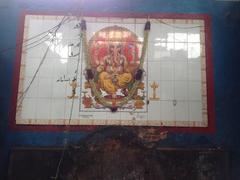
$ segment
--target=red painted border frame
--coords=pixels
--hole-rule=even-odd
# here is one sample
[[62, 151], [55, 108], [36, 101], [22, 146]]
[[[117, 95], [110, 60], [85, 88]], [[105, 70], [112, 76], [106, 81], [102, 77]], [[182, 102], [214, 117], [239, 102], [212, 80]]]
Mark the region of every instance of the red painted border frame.
[[[215, 126], [215, 109], [214, 86], [213, 72], [212, 49], [212, 36], [211, 17], [207, 14], [182, 14], [166, 13], [162, 14], [156, 13], [84, 13], [83, 16], [102, 17], [107, 17], [138, 18], [149, 18], [184, 19], [199, 19], [204, 20], [205, 24], [205, 41], [206, 63], [207, 87], [207, 94], [208, 116], [208, 127], [170, 127], [166, 126], [158, 127], [153, 127], [162, 131], [176, 132], [199, 133], [214, 133], [216, 129]], [[17, 125], [15, 120], [16, 112], [17, 99], [19, 80], [21, 60], [22, 45], [23, 39], [25, 15], [63, 15], [67, 12], [56, 12], [52, 13], [46, 12], [22, 12], [20, 17], [19, 26], [19, 31], [17, 38], [17, 42], [16, 57], [14, 71], [12, 90], [12, 95], [10, 113], [10, 119], [9, 124], [10, 130], [15, 131], [49, 131], [53, 132], [62, 131], [91, 131], [99, 127], [103, 127], [104, 126], [80, 125], [23, 125]], [[130, 126], [130, 128], [136, 128], [139, 126]]]

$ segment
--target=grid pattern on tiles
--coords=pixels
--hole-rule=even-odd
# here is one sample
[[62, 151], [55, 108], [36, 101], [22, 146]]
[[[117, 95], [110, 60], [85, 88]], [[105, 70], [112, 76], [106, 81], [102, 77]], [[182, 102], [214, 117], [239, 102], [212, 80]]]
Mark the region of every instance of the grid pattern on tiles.
[[[152, 101], [147, 105], [146, 101], [143, 110], [129, 112], [121, 111], [114, 113], [109, 112], [109, 110], [97, 111], [93, 109], [87, 110], [82, 107], [81, 102], [82, 92], [84, 81], [83, 73], [77, 80], [78, 84], [77, 91], [78, 98], [75, 100], [71, 125], [122, 125], [145, 126], [165, 126], [188, 127], [207, 127], [207, 98], [206, 73], [205, 37], [203, 20], [181, 19], [150, 19], [151, 23], [151, 28], [146, 59], [144, 66], [147, 75], [145, 79], [147, 97], [152, 97], [151, 83], [156, 82], [159, 86], [157, 89], [157, 95], [161, 99], [157, 101]], [[35, 79], [16, 115], [16, 124], [33, 125], [63, 125], [68, 123], [72, 101], [68, 97], [73, 92], [68, 81], [59, 82], [58, 79], [70, 80], [74, 75], [77, 63], [77, 56], [71, 58], [71, 54], [76, 54], [78, 50], [70, 45], [79, 43], [79, 30], [74, 28], [78, 22], [76, 19], [72, 18], [72, 20], [61, 27], [57, 33], [57, 39], [53, 45], [50, 45], [50, 50], [45, 61]], [[124, 27], [135, 33], [141, 42], [143, 38], [143, 30], [146, 19], [128, 18], [86, 17], [87, 27], [87, 37], [89, 39], [98, 31], [105, 27], [116, 25]], [[29, 84], [38, 66], [43, 55], [50, 43], [48, 37], [42, 44], [30, 49], [22, 49], [20, 80], [18, 92], [19, 97], [23, 91]], [[25, 16], [24, 33], [23, 40], [50, 29], [61, 21], [62, 16], [33, 15], [29, 15]], [[81, 58], [80, 69], [84, 69], [84, 63]]]

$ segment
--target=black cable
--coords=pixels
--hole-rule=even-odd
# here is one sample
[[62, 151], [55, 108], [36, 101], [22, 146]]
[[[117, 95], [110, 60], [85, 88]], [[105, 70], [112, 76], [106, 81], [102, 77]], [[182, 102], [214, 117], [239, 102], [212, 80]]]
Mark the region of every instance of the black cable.
[[21, 102], [19, 103], [18, 104], [17, 109], [16, 111], [17, 113], [19, 109], [22, 104], [23, 101], [27, 93], [35, 79], [41, 67], [45, 60], [47, 55], [50, 48], [50, 46], [53, 42], [55, 40], [56, 34], [60, 27], [61, 27], [62, 23], [65, 18], [65, 16], [64, 16], [60, 23], [59, 23], [57, 28], [54, 33], [53, 38], [51, 40], [50, 44], [44, 54], [41, 60], [39, 65], [38, 65], [37, 69], [34, 74], [28, 86], [23, 92], [20, 97], [19, 97], [17, 102]]
[[[23, 47], [28, 46], [37, 42], [45, 37], [49, 35], [49, 33], [53, 33], [51, 32], [59, 26], [59, 24], [57, 24], [57, 25], [51, 28], [50, 29], [40, 33], [31, 37], [27, 39], [22, 42], [15, 43], [17, 44], [13, 47], [14, 46], [10, 47], [0, 50], [0, 54], [1, 54], [7, 51], [14, 50], [19, 46], [38, 37], [42, 36], [40, 35], [47, 34], [39, 39], [29, 44], [23, 45]], [[62, 24], [66, 22], [66, 21], [70, 19], [69, 17], [65, 20], [63, 20], [65, 21], [60, 24]], [[65, 15], [64, 17], [66, 17]]]
[[36, 43], [47, 37], [49, 37], [49, 33], [47, 33], [47, 34], [40, 38], [35, 41], [32, 42], [26, 45], [23, 46], [26, 47]]
[[23, 43], [24, 43], [38, 37], [46, 33], [48, 33], [52, 31], [53, 30], [59, 26], [57, 25], [53, 27], [48, 30], [45, 31], [31, 37], [23, 41]]
[[51, 39], [51, 37], [46, 38], [48, 39], [44, 39], [44, 40], [39, 42], [39, 43], [29, 47], [27, 46], [25, 46], [27, 47], [22, 50], [24, 51], [34, 48], [43, 43]]
[[[80, 30], [80, 38], [78, 54], [78, 58], [77, 67], [75, 71], [75, 77], [73, 78], [76, 78], [76, 82], [77, 82], [77, 78], [79, 73], [79, 66], [80, 62], [83, 58], [82, 45], [82, 34]], [[65, 138], [66, 140], [64, 143], [64, 145], [60, 159], [57, 167], [55, 177], [52, 177], [52, 179], [58, 180], [57, 179], [59, 175], [60, 166], [61, 166], [65, 153], [67, 147], [67, 138]], [[73, 97], [72, 99], [70, 111], [70, 114], [67, 126], [69, 126], [71, 123], [73, 111], [74, 102], [75, 98]], [[66, 134], [67, 136], [68, 130], [67, 128], [65, 132]], [[81, 53], [81, 57], [80, 55]]]
[[[50, 48], [50, 44], [45, 52], [43, 57], [42, 60], [41, 60], [39, 65], [32, 78], [27, 88], [23, 91], [22, 95], [18, 98], [18, 103], [20, 100], [20, 102], [17, 108], [17, 113], [19, 109], [19, 108], [22, 104], [23, 100], [24, 100], [25, 96], [30, 88], [36, 77], [36, 76], [38, 73], [42, 65], [45, 60], [49, 50]], [[54, 39], [55, 38], [53, 38], [50, 43], [52, 44], [52, 43]]]
[[[77, 83], [77, 79], [79, 74], [79, 69], [80, 59], [81, 61], [83, 57], [83, 53], [80, 52], [82, 52], [82, 36], [80, 36], [80, 41], [78, 54], [78, 58], [77, 67], [75, 71], [75, 75], [76, 81]], [[73, 98], [71, 106], [71, 109], [70, 116], [68, 124], [70, 125], [72, 117], [72, 115], [74, 100], [76, 98]], [[81, 57], [80, 55], [81, 54]]]

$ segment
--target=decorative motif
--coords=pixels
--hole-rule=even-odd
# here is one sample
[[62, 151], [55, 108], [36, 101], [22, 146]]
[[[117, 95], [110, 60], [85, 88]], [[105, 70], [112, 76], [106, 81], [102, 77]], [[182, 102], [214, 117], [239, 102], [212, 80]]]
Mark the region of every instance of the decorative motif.
[[[87, 82], [85, 84], [85, 89], [91, 88], [92, 103], [95, 103], [94, 107], [105, 108], [109, 108], [112, 112], [116, 112], [119, 107], [123, 108], [134, 107], [139, 109], [143, 108], [145, 97], [141, 95], [140, 91], [143, 91], [144, 83], [142, 82], [144, 73], [143, 64], [147, 46], [148, 36], [150, 28], [150, 22], [146, 23], [144, 31], [144, 39], [141, 52], [142, 52], [141, 57], [138, 56], [140, 50], [139, 49], [142, 43], [138, 41], [138, 37], [131, 31], [125, 28], [117, 26], [113, 26], [104, 28], [98, 32], [90, 39], [89, 44], [87, 43], [86, 32], [87, 27], [85, 19], [81, 21], [82, 28], [83, 46], [85, 57], [85, 66], [86, 64], [85, 74]], [[86, 101], [86, 97], [84, 97], [84, 102]], [[84, 106], [86, 106], [85, 102]]]
[[148, 98], [153, 101], [157, 101], [161, 98], [157, 97], [156, 93], [156, 89], [160, 86], [154, 81], [150, 86], [153, 90], [153, 92], [152, 97]]
[[76, 78], [74, 78], [71, 83], [68, 84], [72, 87], [72, 94], [69, 96], [67, 96], [69, 99], [78, 98], [78, 96], [76, 96], [76, 89], [78, 86]]
[[143, 100], [144, 98], [138, 95], [137, 96], [135, 99], [135, 101], [134, 105], [136, 109], [142, 109], [145, 104]]
[[84, 91], [82, 92], [84, 95], [82, 98], [83, 103], [85, 108], [91, 108], [93, 104], [92, 99], [91, 97], [87, 97], [86, 94], [88, 92]]

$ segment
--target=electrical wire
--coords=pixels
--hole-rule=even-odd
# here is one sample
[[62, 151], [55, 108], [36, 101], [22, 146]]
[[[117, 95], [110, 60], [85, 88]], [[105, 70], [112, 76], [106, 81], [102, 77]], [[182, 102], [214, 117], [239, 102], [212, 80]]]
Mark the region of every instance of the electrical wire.
[[[65, 132], [66, 137], [64, 143], [64, 145], [60, 159], [57, 167], [55, 176], [51, 178], [57, 180], [62, 162], [67, 148], [68, 142], [67, 143], [68, 137], [67, 137], [69, 130], [68, 128], [67, 128]], [[77, 79], [77, 78], [79, 74], [79, 66], [80, 62], [83, 58], [82, 45], [82, 34], [80, 30], [80, 39], [78, 55], [77, 67], [76, 68], [75, 73], [76, 83], [78, 82]], [[75, 98], [73, 96], [71, 103], [70, 114], [67, 126], [66, 127], [69, 127], [71, 123], [73, 111], [74, 103]]]
[[[13, 50], [14, 50], [21, 45], [23, 45], [23, 47], [25, 47], [33, 44], [36, 43], [42, 39], [50, 34], [55, 30], [56, 30], [57, 27], [58, 29], [59, 24], [58, 24], [53, 27], [45, 31], [31, 37], [25, 40], [22, 41], [24, 42], [19, 42], [14, 46], [10, 47], [0, 50], [0, 54], [1, 54], [8, 51]], [[64, 20], [65, 21], [60, 24], [64, 25], [62, 24], [67, 23], [71, 21], [69, 17], [66, 17], [68, 18]], [[25, 43], [35, 39], [39, 37], [41, 37], [41, 38], [35, 41], [28, 44], [23, 44]], [[45, 35], [42, 37], [40, 36]], [[44, 42], [43, 40], [42, 44]], [[40, 42], [39, 44], [41, 44]]]
[[[45, 31], [31, 37], [27, 39], [20, 43], [17, 43], [16, 46], [12, 47], [10, 47], [0, 50], [0, 54], [6, 52], [6, 51], [15, 50], [18, 46], [34, 39], [41, 36], [41, 35], [52, 33], [50, 32], [59, 26], [57, 25]], [[164, 24], [164, 25], [178, 29], [192, 29], [202, 27], [204, 26], [199, 26], [201, 25], [197, 26], [187, 27], [176, 26], [172, 24], [167, 23], [159, 19], [154, 19], [156, 20], [162, 24]], [[67, 20], [71, 21], [69, 17], [67, 17], [69, 18], [64, 21], [68, 21]], [[25, 46], [29, 46], [28, 43], [27, 45], [23, 45]], [[37, 41], [36, 41], [34, 42], [39, 42]], [[41, 37], [40, 39], [42, 39]], [[30, 44], [32, 44], [31, 42]]]
[[[49, 37], [48, 38], [38, 42], [39, 43], [35, 44], [34, 45], [29, 47], [28, 45], [27, 47], [22, 50], [25, 51], [26, 51], [36, 47], [47, 41], [51, 40], [53, 38]], [[55, 40], [56, 40], [56, 39], [55, 38]]]
[[46, 38], [47, 36], [49, 39], [49, 33], [47, 33], [47, 34], [40, 38], [26, 45], [23, 46], [26, 47], [39, 42], [40, 41]]
[[50, 49], [50, 47], [54, 41], [56, 36], [57, 31], [59, 30], [62, 25], [63, 20], [64, 22], [65, 17], [66, 16], [64, 16], [60, 23], [59, 23], [57, 28], [54, 32], [54, 34], [51, 40], [49, 45], [46, 50], [37, 68], [37, 69], [34, 74], [29, 84], [25, 90], [23, 92], [20, 97], [19, 97], [17, 102], [19, 102], [17, 106], [17, 108], [16, 112], [18, 112], [18, 111], [21, 106], [26, 95], [35, 79], [42, 65], [43, 64]]

